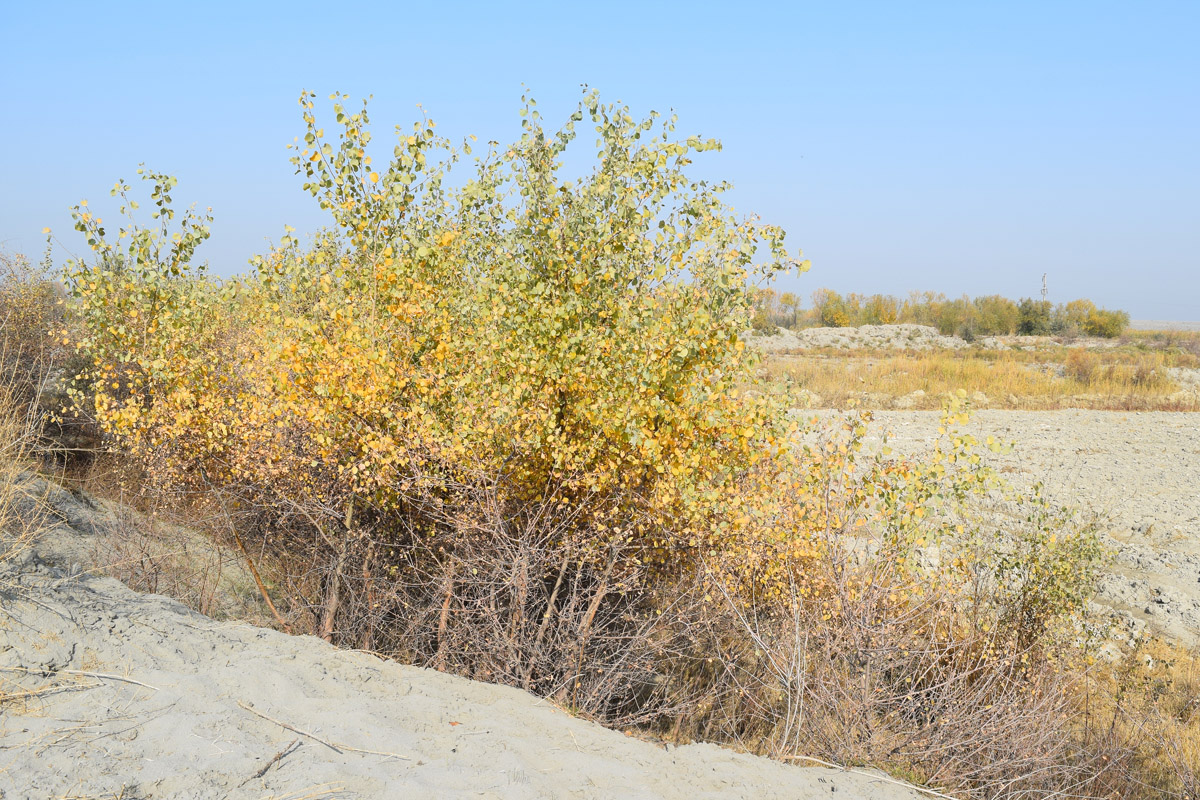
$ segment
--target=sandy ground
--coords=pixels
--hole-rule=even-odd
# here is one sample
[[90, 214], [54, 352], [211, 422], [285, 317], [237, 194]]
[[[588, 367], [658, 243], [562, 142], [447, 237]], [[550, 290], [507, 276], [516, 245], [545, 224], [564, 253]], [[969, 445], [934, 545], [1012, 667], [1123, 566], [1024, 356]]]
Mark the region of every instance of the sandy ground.
[[[1157, 412], [1128, 413], [1080, 410], [1040, 411], [983, 411], [976, 411], [965, 429], [983, 441], [988, 435], [1016, 444], [1012, 453], [987, 456], [1013, 482], [1024, 486], [1042, 480], [1047, 498], [1097, 515], [1108, 543], [1116, 552], [1114, 566], [1101, 584], [1099, 602], [1116, 611], [1136, 628], [1147, 628], [1188, 645], [1200, 645], [1200, 414]], [[890, 431], [893, 452], [915, 455], [929, 448], [936, 438], [941, 414], [931, 411], [876, 411], [870, 443], [878, 445], [881, 432]]]
[[924, 796], [877, 774], [794, 766], [706, 745], [666, 748], [582, 721], [527, 693], [383, 661], [367, 654], [336, 650], [320, 640], [204, 617], [163, 596], [137, 594], [113, 579], [88, 576], [87, 557], [116, 524], [108, 511], [60, 489], [33, 481], [50, 527], [34, 548], [0, 568], [0, 747], [0, 796], [7, 800], [57, 798], [185, 798], [203, 800], [349, 798], [788, 798], [795, 800], [836, 797], [906, 800]]

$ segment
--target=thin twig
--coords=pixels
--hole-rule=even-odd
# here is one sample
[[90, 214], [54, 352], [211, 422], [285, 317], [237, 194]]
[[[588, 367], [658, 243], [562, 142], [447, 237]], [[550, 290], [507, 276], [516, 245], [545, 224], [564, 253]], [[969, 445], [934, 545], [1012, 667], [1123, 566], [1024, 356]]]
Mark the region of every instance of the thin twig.
[[342, 755], [342, 750], [335, 745], [319, 737], [312, 733], [273, 718], [240, 701], [238, 703], [239, 707], [252, 713], [264, 719], [291, 731], [300, 734], [326, 746], [338, 753]]
[[252, 776], [243, 781], [239, 786], [244, 785], [252, 780], [262, 778], [271, 767], [292, 752], [301, 741], [296, 739], [273, 756], [267, 763]]
[[28, 674], [41, 674], [46, 673], [71, 675], [123, 682], [136, 685], [156, 691], [162, 691], [159, 688], [133, 679], [117, 675], [87, 671], [65, 669], [49, 670], [37, 670], [21, 667], [0, 667], [0, 671], [17, 672]]
[[312, 739], [332, 749], [340, 754], [347, 752], [353, 752], [395, 758], [403, 760], [411, 760], [411, 758], [397, 753], [382, 751], [378, 751], [350, 746], [343, 743], [329, 742], [309, 732], [273, 718], [240, 701], [238, 706], [264, 719], [294, 732]]

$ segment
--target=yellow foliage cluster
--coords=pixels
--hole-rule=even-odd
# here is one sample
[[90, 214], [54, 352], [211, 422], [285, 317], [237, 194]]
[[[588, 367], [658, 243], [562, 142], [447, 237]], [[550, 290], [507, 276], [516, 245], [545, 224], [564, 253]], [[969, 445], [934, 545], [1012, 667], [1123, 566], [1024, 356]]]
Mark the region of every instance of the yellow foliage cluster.
[[[342, 132], [328, 142], [307, 93], [300, 98], [307, 131], [293, 162], [336, 225], [304, 247], [290, 235], [254, 263], [254, 274], [221, 284], [191, 266], [191, 255], [208, 234], [208, 219], [188, 211], [172, 232], [171, 177], [148, 173], [159, 229], [122, 228], [114, 243], [84, 205], [76, 209], [77, 225], [99, 256], [70, 273], [83, 322], [79, 344], [95, 365], [86, 382], [100, 424], [164, 480], [230, 487], [279, 515], [301, 515], [338, 552], [365, 516], [427, 535], [478, 485], [498, 485], [501, 505], [532, 506], [550, 499], [570, 520], [557, 543], [580, 560], [688, 571], [705, 564], [721, 590], [771, 603], [817, 594], [828, 577], [812, 566], [836, 537], [862, 529], [902, 568], [926, 542], [931, 519], [946, 527], [943, 504], [981, 493], [987, 481], [971, 442], [957, 436], [927, 464], [877, 460], [865, 470], [856, 455], [864, 428], [850, 425], [848, 440], [824, 449], [797, 446], [780, 398], [752, 390], [754, 357], [739, 338], [755, 305], [748, 283], [793, 266], [779, 228], [732, 216], [719, 200], [722, 188], [686, 178], [691, 153], [719, 146], [709, 139], [673, 140], [674, 121], [640, 120], [589, 93], [563, 129], [549, 134], [528, 100], [519, 142], [476, 158], [472, 177], [451, 187], [447, 177], [460, 155], [424, 119], [399, 138], [387, 166], [371, 163], [367, 109], [350, 114], [337, 94], [331, 99]], [[597, 165], [585, 179], [564, 178], [562, 156], [584, 116], [599, 132]], [[114, 187], [130, 210], [129, 185]]]

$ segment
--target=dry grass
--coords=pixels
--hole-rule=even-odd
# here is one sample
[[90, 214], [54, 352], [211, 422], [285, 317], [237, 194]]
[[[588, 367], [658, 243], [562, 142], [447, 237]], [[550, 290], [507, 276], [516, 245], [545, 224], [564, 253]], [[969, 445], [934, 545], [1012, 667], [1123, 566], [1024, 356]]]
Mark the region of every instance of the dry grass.
[[[203, 614], [218, 619], [238, 619], [269, 628], [276, 625], [234, 543], [223, 534], [229, 522], [219, 504], [208, 495], [177, 495], [148, 490], [144, 472], [135, 464], [117, 454], [105, 453], [67, 470], [62, 483], [105, 505], [105, 520], [112, 533], [99, 539], [92, 554], [94, 572], [114, 577], [136, 591], [166, 595]], [[262, 554], [256, 554], [256, 567], [268, 574], [272, 567]]]
[[1093, 671], [1085, 692], [1078, 696], [1081, 723], [1076, 732], [1084, 746], [1101, 755], [1108, 766], [1102, 796], [1129, 798], [1174, 798], [1178, 800], [1200, 800], [1200, 653], [1155, 640], [1139, 642], [1115, 662], [1099, 664]]
[[[36, 534], [36, 521], [22, 516], [17, 508], [22, 491], [20, 475], [33, 466], [39, 431], [36, 418], [29, 414], [26, 406], [16, 400], [10, 383], [0, 382], [0, 569], [21, 557], [31, 545]], [[9, 588], [0, 577], [0, 594]]]
[[1064, 792], [1083, 797], [1105, 765], [1082, 749], [1071, 728], [1071, 672], [1048, 669], [1039, 677], [1030, 677], [1027, 663], [1039, 661], [1036, 652], [1011, 648], [1002, 631], [964, 630], [950, 622], [957, 615], [951, 598], [932, 594], [906, 615], [883, 612], [897, 586], [887, 575], [891, 566], [883, 560], [874, 566], [878, 579], [857, 592], [847, 585], [832, 606], [811, 609], [795, 603], [792, 613], [773, 617], [738, 615], [740, 634], [719, 633], [708, 642], [725, 676], [713, 693], [716, 712], [702, 738], [719, 735], [750, 750], [791, 761], [818, 757], [837, 764], [873, 766], [926, 787], [935, 787], [961, 797], [1029, 797]]
[[1159, 351], [1176, 356], [1180, 361], [1173, 366], [1200, 366], [1200, 331], [1127, 331], [1119, 340], [1122, 346], [1143, 350]]
[[[789, 383], [817, 396], [816, 407], [838, 407], [938, 409], [946, 396], [960, 389], [985, 395], [988, 407], [1031, 410], [1071, 408], [1184, 411], [1200, 411], [1200, 394], [1186, 391], [1170, 377], [1169, 369], [1176, 366], [1187, 367], [1194, 359], [1190, 354], [1125, 348], [1093, 350], [1056, 345], [1031, 351], [985, 350], [918, 352], [825, 350], [767, 357], [764, 366], [766, 376], [775, 384]], [[925, 396], [909, 397], [920, 390]]]

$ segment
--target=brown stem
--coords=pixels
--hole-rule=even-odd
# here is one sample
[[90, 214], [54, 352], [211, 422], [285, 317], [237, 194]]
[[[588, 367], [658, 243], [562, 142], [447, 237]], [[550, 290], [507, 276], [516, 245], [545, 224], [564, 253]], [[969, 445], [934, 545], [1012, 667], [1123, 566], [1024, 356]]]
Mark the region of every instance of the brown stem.
[[[248, 551], [225, 505], [225, 497], [219, 492], [214, 492], [219, 500], [227, 525], [241, 552], [254, 579], [261, 596], [267, 605], [274, 618], [287, 633], [292, 634], [291, 627], [280, 614], [272, 601], [253, 560]], [[210, 490], [214, 489], [206, 474], [201, 474]]]
[[565, 554], [554, 586], [548, 601], [546, 610], [540, 623], [527, 664], [523, 683], [525, 689], [529, 691], [536, 654], [542, 643], [549, 625], [556, 610], [556, 601], [564, 580], [569, 561], [569, 554]]
[[600, 581], [600, 585], [590, 603], [582, 624], [580, 632], [581, 642], [581, 652], [597, 612], [608, 591], [608, 582], [617, 560], [617, 551], [614, 547], [608, 563]]
[[580, 629], [579, 638], [579, 646], [577, 654], [576, 675], [574, 683], [572, 701], [573, 705], [577, 705], [580, 685], [580, 677], [587, 640], [592, 624], [600, 606], [607, 594], [609, 586], [608, 582], [617, 560], [617, 548], [615, 543], [610, 554], [610, 558], [596, 591], [589, 605]]
[[[333, 571], [328, 580], [323, 606], [322, 618], [318, 630], [318, 637], [332, 643], [334, 626], [341, 599], [340, 594], [342, 575], [353, 530], [354, 497], [347, 499], [344, 521], [345, 531], [337, 544], [337, 557]], [[323, 530], [318, 525], [318, 530], [322, 537], [329, 541]]]
[[372, 650], [375, 615], [374, 611], [376, 604], [371, 575], [371, 565], [374, 549], [374, 542], [369, 540], [363, 562], [362, 571], [363, 582], [365, 587], [366, 617], [364, 630], [360, 642], [360, 649], [367, 651]]
[[332, 574], [328, 576], [321, 620], [317, 633], [318, 636], [328, 642], [333, 642], [333, 632], [336, 616], [340, 602], [340, 590], [346, 553], [345, 543], [343, 542], [338, 554]]
[[254, 579], [261, 596], [275, 619], [287, 633], [292, 634], [291, 627], [278, 611], [271, 599], [257, 568], [235, 528], [231, 524], [231, 530], [238, 546], [242, 553]]
[[524, 617], [524, 607], [528, 597], [528, 581], [529, 573], [527, 553], [522, 550], [518, 558], [517, 566], [515, 570], [514, 581], [516, 585], [516, 595], [509, 624], [508, 635], [509, 642], [511, 648], [515, 641], [518, 629]]
[[449, 614], [454, 588], [454, 564], [452, 560], [447, 569], [447, 583], [439, 619], [437, 637], [437, 652], [435, 660], [435, 668], [443, 672], [446, 667], [445, 651], [446, 647], [446, 635], [448, 624]]

